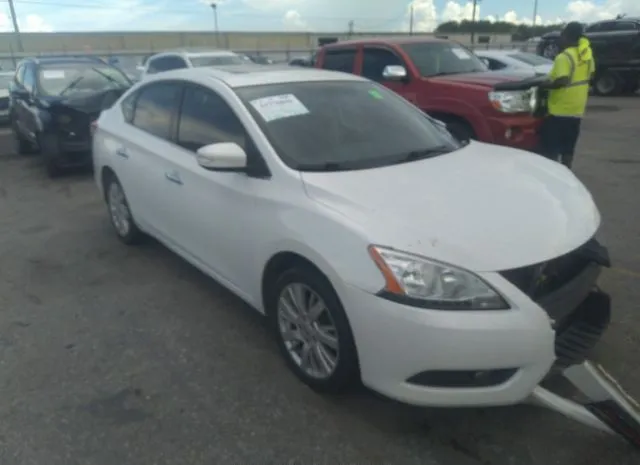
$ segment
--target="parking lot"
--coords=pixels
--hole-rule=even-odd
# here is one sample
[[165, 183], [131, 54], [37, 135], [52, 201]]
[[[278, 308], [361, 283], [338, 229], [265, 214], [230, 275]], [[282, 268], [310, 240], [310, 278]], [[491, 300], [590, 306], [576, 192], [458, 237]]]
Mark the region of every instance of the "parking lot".
[[[75, 173], [53, 181], [47, 178], [38, 156], [17, 156], [7, 129], [0, 129], [0, 465], [285, 464], [554, 465], [638, 464], [640, 454], [618, 440], [582, 426], [552, 412], [526, 406], [492, 409], [438, 410], [406, 407], [364, 391], [338, 400], [318, 396], [296, 380], [285, 367], [260, 316], [229, 293], [154, 241], [135, 249], [122, 246], [112, 233], [104, 206], [88, 173]], [[640, 397], [640, 303], [640, 155], [638, 150], [639, 98], [593, 99], [584, 125], [575, 170], [592, 192], [603, 214], [603, 236], [615, 265], [602, 277], [601, 286], [614, 296], [614, 321], [595, 355], [633, 395]]]

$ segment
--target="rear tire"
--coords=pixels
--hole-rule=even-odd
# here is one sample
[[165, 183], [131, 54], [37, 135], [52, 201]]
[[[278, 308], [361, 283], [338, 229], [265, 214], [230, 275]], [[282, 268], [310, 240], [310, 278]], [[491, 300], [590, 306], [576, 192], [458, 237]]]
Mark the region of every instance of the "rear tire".
[[[360, 376], [357, 352], [349, 321], [342, 305], [334, 289], [326, 277], [309, 265], [299, 264], [282, 273], [276, 280], [265, 299], [267, 314], [278, 345], [288, 367], [299, 379], [315, 391], [322, 393], [338, 394], [348, 392], [359, 384]], [[314, 307], [313, 302], [324, 309], [314, 318], [310, 316], [313, 312], [302, 309], [306, 303], [308, 309]], [[296, 295], [298, 299], [293, 299], [291, 295]]]
[[110, 220], [116, 234], [121, 241], [128, 245], [134, 245], [140, 243], [144, 236], [142, 232], [137, 226], [131, 212], [126, 196], [122, 187], [115, 175], [111, 174], [105, 178], [104, 186], [105, 198], [109, 213]]
[[606, 71], [600, 74], [597, 74], [593, 81], [593, 89], [595, 94], [599, 96], [612, 96], [619, 95], [622, 89], [622, 82], [617, 74], [609, 71]]

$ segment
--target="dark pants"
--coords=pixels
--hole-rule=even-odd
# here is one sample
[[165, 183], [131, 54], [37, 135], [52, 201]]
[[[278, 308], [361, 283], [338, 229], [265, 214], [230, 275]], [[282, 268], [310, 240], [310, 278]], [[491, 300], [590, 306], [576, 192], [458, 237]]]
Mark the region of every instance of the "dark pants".
[[575, 117], [563, 117], [550, 115], [546, 117], [540, 129], [541, 147], [541, 154], [550, 159], [561, 162], [568, 167], [571, 167], [577, 142], [580, 132], [581, 118]]

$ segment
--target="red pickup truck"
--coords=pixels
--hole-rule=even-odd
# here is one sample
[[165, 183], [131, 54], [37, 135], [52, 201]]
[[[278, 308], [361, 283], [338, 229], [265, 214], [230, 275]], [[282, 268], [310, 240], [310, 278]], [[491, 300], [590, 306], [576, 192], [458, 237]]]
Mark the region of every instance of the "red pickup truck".
[[339, 42], [324, 46], [317, 52], [314, 67], [357, 74], [377, 82], [396, 92], [433, 117], [445, 122], [453, 135], [462, 140], [472, 139], [534, 151], [538, 148], [538, 134], [541, 118], [533, 115], [538, 105], [536, 90], [494, 91], [494, 85], [502, 83], [523, 80], [524, 76], [490, 71], [482, 61], [466, 48], [454, 42], [433, 38], [410, 38], [368, 39]]

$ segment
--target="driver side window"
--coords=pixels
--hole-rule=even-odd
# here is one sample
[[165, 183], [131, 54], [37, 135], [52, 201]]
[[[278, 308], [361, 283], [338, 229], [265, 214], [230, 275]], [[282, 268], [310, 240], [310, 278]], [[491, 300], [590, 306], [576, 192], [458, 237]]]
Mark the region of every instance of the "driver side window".
[[362, 76], [368, 79], [378, 82], [385, 81], [382, 75], [385, 67], [388, 66], [405, 66], [401, 58], [391, 51], [386, 49], [369, 48], [363, 50]]

